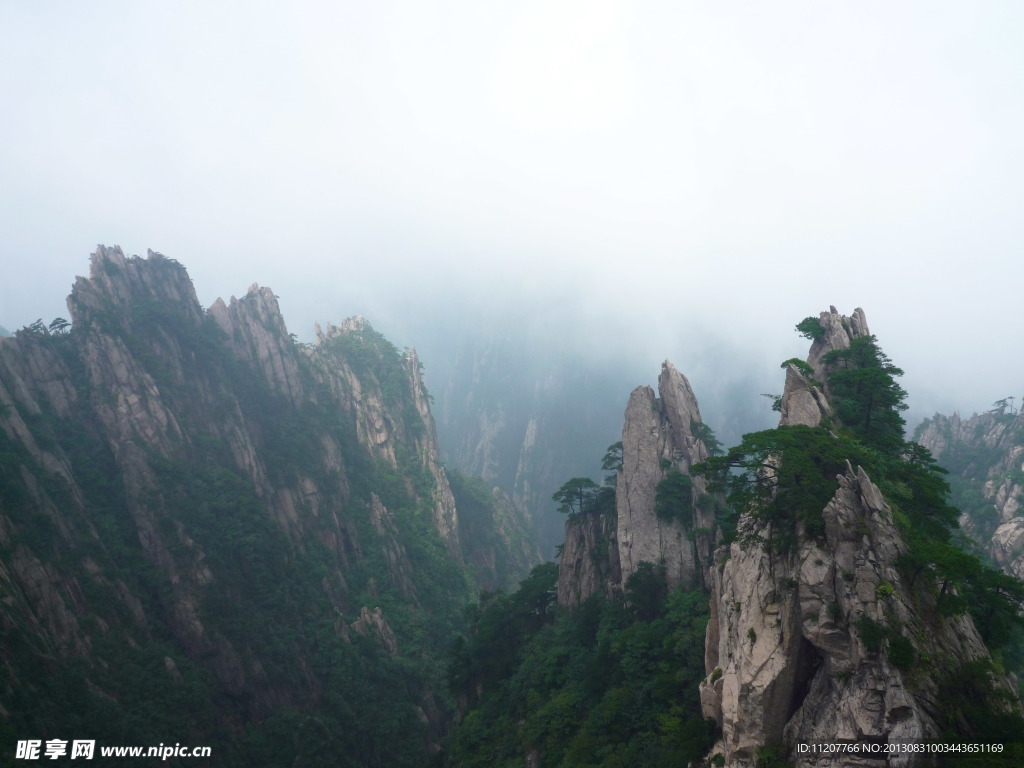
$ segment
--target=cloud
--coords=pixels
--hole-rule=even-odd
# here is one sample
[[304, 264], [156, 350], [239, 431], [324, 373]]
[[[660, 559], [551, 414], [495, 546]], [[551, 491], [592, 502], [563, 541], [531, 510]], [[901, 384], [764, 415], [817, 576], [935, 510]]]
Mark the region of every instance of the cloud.
[[9, 328], [67, 313], [62, 300], [95, 243], [120, 244], [133, 253], [153, 247], [186, 263], [205, 304], [259, 281], [276, 289], [292, 330], [309, 339], [313, 323], [361, 312], [410, 343], [437, 318], [458, 318], [453, 335], [486, 315], [513, 328], [542, 329], [573, 347], [623, 359], [690, 358], [690, 368], [709, 369], [708, 338], [760, 371], [793, 354], [792, 323], [833, 303], [844, 313], [862, 305], [887, 352], [905, 369], [912, 402], [972, 409], [1020, 388], [1024, 363], [1005, 351], [1023, 331], [1018, 296], [1024, 103], [1017, 97], [1024, 74], [1019, 46], [1024, 10], [1014, 5], [930, 3], [848, 5], [568, 2], [508, 5], [468, 3], [130, 4], [8, 4], [1, 9], [0, 98], [10, 107], [0, 128], [0, 269], [0, 322]]

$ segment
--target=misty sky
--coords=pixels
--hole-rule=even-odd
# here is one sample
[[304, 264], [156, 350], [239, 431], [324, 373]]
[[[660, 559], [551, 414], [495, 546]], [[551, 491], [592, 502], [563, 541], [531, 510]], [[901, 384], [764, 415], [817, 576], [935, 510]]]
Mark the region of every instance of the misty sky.
[[187, 265], [204, 306], [258, 282], [276, 290], [291, 331], [310, 340], [314, 323], [362, 313], [400, 345], [417, 345], [418, 329], [451, 321], [451, 334], [491, 323], [554, 338], [609, 361], [649, 366], [652, 381], [667, 356], [701, 388], [713, 386], [719, 366], [781, 383], [780, 360], [807, 353], [793, 323], [834, 303], [845, 314], [862, 305], [884, 349], [904, 370], [915, 411], [983, 409], [1000, 396], [1024, 394], [1022, 253], [1024, 249], [1024, 4], [1017, 2], [535, 2], [214, 3], [196, 2], [11, 2], [0, 3], [0, 324], [10, 329], [67, 313], [63, 299], [97, 243], [120, 244], [128, 254], [157, 250]]

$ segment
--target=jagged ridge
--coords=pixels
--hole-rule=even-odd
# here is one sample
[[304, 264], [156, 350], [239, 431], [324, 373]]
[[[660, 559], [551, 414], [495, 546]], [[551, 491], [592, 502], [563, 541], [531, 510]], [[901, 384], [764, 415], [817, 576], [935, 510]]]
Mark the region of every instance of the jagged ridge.
[[[242, 733], [249, 722], [285, 723], [290, 713], [314, 711], [337, 726], [340, 749], [348, 739], [363, 740], [359, 759], [414, 764], [441, 730], [441, 710], [431, 691], [429, 665], [407, 673], [374, 658], [373, 648], [355, 643], [363, 634], [390, 654], [440, 654], [473, 584], [461, 561], [478, 546], [463, 541], [415, 351], [403, 356], [360, 319], [329, 327], [314, 346], [299, 345], [289, 336], [272, 290], [254, 284], [245, 296], [202, 309], [183, 266], [158, 254], [126, 258], [119, 248], [97, 248], [87, 278], [78, 278], [68, 301], [71, 331], [24, 330], [0, 342], [0, 574], [6, 599], [0, 606], [0, 623], [7, 635], [0, 721], [52, 730], [96, 716], [98, 723], [119, 723], [124, 741], [213, 743], [245, 764]], [[526, 564], [514, 553], [504, 558], [472, 555], [482, 583], [504, 583], [510, 574], [487, 571], [486, 563], [505, 562], [513, 572]], [[343, 701], [360, 688], [390, 715], [345, 715]], [[121, 701], [167, 714], [162, 724], [125, 715]], [[80, 687], [75, 705], [58, 703], [63, 678]], [[162, 679], [167, 691], [153, 697], [141, 689], [137, 679]], [[187, 709], [168, 703], [193, 697]], [[506, 545], [499, 534], [488, 546]]]
[[[786, 551], [734, 542], [716, 553], [706, 651], [706, 677], [700, 688], [704, 712], [722, 727], [722, 739], [713, 751], [722, 752], [728, 765], [754, 766], [762, 749], [780, 744], [784, 753], [796, 743], [916, 743], [940, 737], [950, 701], [943, 679], [958, 668], [990, 665], [989, 651], [967, 615], [943, 617], [936, 609], [936, 598], [896, 566], [909, 549], [895, 523], [893, 511], [864, 469], [848, 465], [837, 477], [837, 492], [823, 509], [821, 534], [813, 534], [798, 522], [795, 544]], [[832, 310], [819, 316], [821, 335], [814, 341], [807, 363], [815, 376], [807, 376], [794, 364], [787, 367], [780, 428], [839, 427], [829, 385], [835, 370], [828, 352], [849, 349], [856, 339], [871, 338], [862, 309], [849, 318]], [[794, 766], [877, 766], [877, 756], [789, 753]], [[910, 765], [913, 754], [887, 754], [886, 765]], [[1010, 694], [1005, 681], [995, 679], [997, 690]], [[739, 528], [753, 525], [744, 512]]]

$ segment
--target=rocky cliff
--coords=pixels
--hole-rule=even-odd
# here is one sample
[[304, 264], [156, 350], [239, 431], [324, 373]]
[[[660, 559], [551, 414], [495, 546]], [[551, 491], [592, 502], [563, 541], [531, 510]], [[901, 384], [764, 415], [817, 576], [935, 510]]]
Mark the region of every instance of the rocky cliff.
[[706, 491], [704, 478], [690, 478], [690, 465], [706, 460], [708, 455], [698, 403], [687, 379], [669, 361], [664, 361], [658, 380], [658, 397], [648, 385], [636, 388], [629, 397], [622, 434], [621, 465], [615, 480], [614, 520], [596, 509], [566, 523], [565, 542], [560, 561], [558, 596], [561, 605], [575, 605], [593, 594], [607, 591], [627, 582], [644, 561], [663, 569], [668, 586], [689, 585], [708, 587], [715, 526], [715, 501]]
[[976, 540], [988, 556], [1006, 572], [1024, 581], [1024, 416], [1014, 412], [1011, 405], [1002, 400], [995, 409], [965, 419], [956, 413], [949, 417], [937, 414], [919, 427], [916, 440], [934, 455], [938, 461], [950, 471], [955, 500], [962, 511], [961, 524], [967, 534]]
[[[750, 508], [740, 510], [740, 539], [716, 551], [705, 663], [707, 676], [699, 689], [705, 715], [716, 720], [723, 731], [716, 749], [730, 766], [753, 766], [773, 754], [795, 766], [901, 766], [914, 764], [914, 754], [809, 754], [795, 751], [795, 744], [857, 744], [919, 743], [948, 733], [951, 717], [961, 737], [980, 726], [956, 715], [961, 671], [981, 681], [978, 689], [993, 690], [994, 711], [1006, 714], [1013, 705], [998, 702], [1010, 689], [992, 666], [988, 650], [972, 620], [964, 612], [939, 609], [949, 586], [932, 584], [925, 561], [915, 573], [908, 572], [908, 527], [900, 527], [914, 499], [900, 496], [901, 514], [885, 497], [863, 466], [842, 459], [843, 434], [832, 400], [835, 372], [850, 365], [825, 356], [832, 350], [848, 350], [856, 339], [871, 340], [862, 310], [847, 318], [833, 311], [822, 313], [806, 367], [788, 365], [779, 431], [759, 434], [773, 446], [750, 479], [754, 487], [773, 488]], [[775, 477], [806, 482], [814, 465], [835, 485], [819, 514], [797, 509], [794, 517], [766, 517], [764, 510], [793, 489], [772, 485]], [[792, 445], [820, 434], [820, 446], [801, 456], [801, 475], [787, 471], [796, 460]], [[769, 527], [792, 530], [791, 538], [772, 537]]]
[[[130, 741], [216, 743], [224, 764], [292, 764], [295, 736], [264, 742], [245, 731], [259, 722], [266, 733], [294, 731], [295, 720], [313, 716], [339, 750], [358, 742], [357, 765], [378, 761], [415, 764], [438, 736], [442, 718], [431, 692], [432, 654], [441, 654], [463, 603], [472, 597], [474, 575], [462, 563], [475, 544], [463, 540], [415, 350], [404, 356], [359, 318], [318, 331], [316, 346], [298, 344], [289, 336], [272, 290], [254, 284], [243, 297], [202, 309], [183, 266], [158, 254], [126, 258], [119, 248], [99, 247], [92, 257], [89, 278], [78, 277], [68, 301], [72, 324], [50, 332], [39, 324], [0, 341], [0, 624], [5, 634], [0, 701], [0, 726], [26, 733], [93, 726], [93, 734]], [[501, 581], [530, 564], [513, 553], [478, 570], [479, 581]], [[419, 660], [395, 667], [400, 652]], [[352, 695], [364, 697], [357, 713]]]
[[659, 399], [648, 386], [634, 390], [627, 405], [623, 430], [622, 466], [616, 486], [617, 534], [622, 577], [626, 581], [644, 561], [664, 566], [669, 587], [684, 584], [705, 585], [713, 542], [714, 505], [707, 502], [703, 478], [681, 481], [687, 492], [679, 510], [657, 509], [657, 489], [673, 469], [688, 479], [690, 466], [706, 459], [708, 455], [704, 442], [694, 435], [694, 427], [702, 423], [697, 401], [685, 377], [666, 360], [658, 379]]
[[624, 372], [600, 369], [575, 351], [561, 347], [564, 341], [547, 337], [518, 339], [503, 329], [493, 331], [495, 336], [466, 341], [448, 352], [447, 364], [439, 375], [437, 362], [431, 364], [432, 381], [440, 380], [436, 411], [447, 464], [502, 488], [531, 520], [544, 556], [549, 558], [562, 538], [563, 521], [551, 503], [551, 496], [566, 478], [585, 474], [600, 458], [603, 447], [614, 440], [620, 427], [614, 410], [632, 383]]

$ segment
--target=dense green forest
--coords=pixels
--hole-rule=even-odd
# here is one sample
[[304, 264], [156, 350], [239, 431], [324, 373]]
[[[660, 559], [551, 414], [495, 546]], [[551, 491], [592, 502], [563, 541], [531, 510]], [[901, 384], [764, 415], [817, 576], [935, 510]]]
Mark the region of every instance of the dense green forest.
[[666, 590], [664, 576], [654, 567], [643, 568], [629, 579], [621, 600], [594, 595], [575, 610], [563, 610], [553, 605], [557, 566], [539, 565], [514, 594], [486, 594], [468, 610], [471, 625], [467, 636], [454, 645], [449, 682], [467, 709], [445, 756], [445, 766], [522, 766], [529, 751], [543, 757], [541, 764], [555, 766], [680, 766], [705, 754], [712, 744], [713, 724], [704, 721], [694, 691], [704, 675], [703, 652], [708, 609], [706, 594], [681, 588]]
[[[101, 745], [211, 745], [216, 766], [421, 766], [436, 749], [457, 708], [444, 675], [450, 643], [467, 626], [462, 607], [485, 585], [514, 583], [533, 561], [526, 526], [475, 479], [456, 475], [451, 492], [434, 458], [433, 423], [417, 409], [429, 399], [411, 359], [363, 322], [310, 348], [288, 337], [269, 291], [251, 292], [229, 310], [230, 332], [193, 302], [170, 300], [160, 292], [190, 293], [191, 284], [179, 264], [156, 256], [145, 260], [100, 252], [91, 277], [73, 295], [74, 324], [33, 324], [0, 348], [0, 528], [0, 764], [10, 763], [18, 739], [89, 738]], [[465, 530], [443, 534], [437, 511], [449, 492], [466, 508]], [[465, 537], [465, 551], [451, 549], [459, 532]]]

